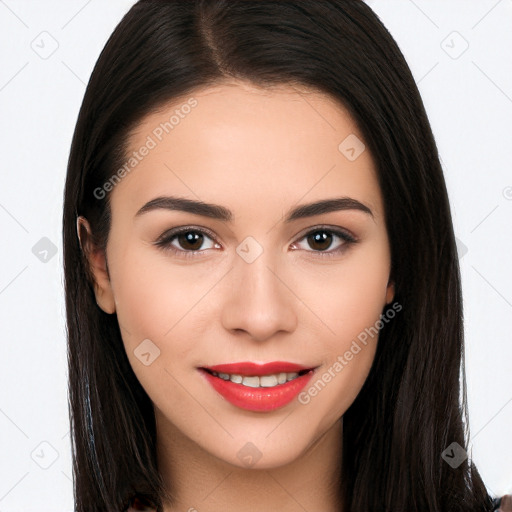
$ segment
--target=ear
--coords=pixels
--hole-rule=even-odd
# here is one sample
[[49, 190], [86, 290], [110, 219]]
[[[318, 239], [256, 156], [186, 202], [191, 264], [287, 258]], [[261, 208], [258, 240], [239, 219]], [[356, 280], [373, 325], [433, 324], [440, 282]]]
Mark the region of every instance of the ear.
[[86, 218], [82, 216], [78, 216], [76, 225], [78, 238], [81, 249], [87, 261], [89, 273], [94, 282], [94, 288], [97, 305], [106, 313], [111, 314], [115, 312], [115, 303], [114, 296], [109, 277], [105, 251], [97, 248], [94, 243], [91, 228]]
[[392, 302], [394, 298], [395, 294], [395, 286], [394, 281], [390, 280], [388, 282], [386, 294], [386, 304], [388, 304]]

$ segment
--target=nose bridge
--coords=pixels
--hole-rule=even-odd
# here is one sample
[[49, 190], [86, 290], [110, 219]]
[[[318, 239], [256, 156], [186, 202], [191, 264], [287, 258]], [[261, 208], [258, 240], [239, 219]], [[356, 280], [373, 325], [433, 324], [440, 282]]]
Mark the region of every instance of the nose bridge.
[[[282, 291], [280, 288], [281, 284], [275, 275], [279, 272], [277, 269], [279, 267], [278, 258], [271, 250], [266, 250], [249, 261], [240, 256], [235, 264], [235, 274], [240, 280], [239, 282], [243, 290], [244, 286], [247, 293], [254, 297], [268, 301], [276, 300], [276, 295], [281, 295]], [[254, 249], [250, 248], [247, 254], [254, 256]]]
[[237, 255], [234, 260], [228, 292], [229, 297], [223, 308], [223, 320], [225, 328], [244, 330], [253, 338], [262, 340], [281, 330], [294, 330], [296, 322], [296, 299], [284, 283], [287, 279], [281, 275], [284, 261], [277, 252], [265, 249], [259, 242], [252, 237], [248, 237], [236, 248]]

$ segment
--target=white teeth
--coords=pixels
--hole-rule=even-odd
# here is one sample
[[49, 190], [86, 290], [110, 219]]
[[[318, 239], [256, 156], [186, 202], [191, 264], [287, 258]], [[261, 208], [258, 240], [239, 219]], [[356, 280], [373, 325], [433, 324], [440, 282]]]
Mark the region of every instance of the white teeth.
[[260, 376], [242, 376], [237, 374], [233, 374], [210, 372], [214, 375], [225, 380], [229, 380], [234, 383], [241, 384], [245, 386], [253, 388], [264, 387], [274, 387], [278, 385], [283, 384], [296, 378], [300, 375], [296, 372], [291, 372], [287, 373], [283, 372], [275, 374]]
[[262, 387], [272, 387], [277, 385], [278, 384], [278, 380], [276, 376], [274, 375], [266, 375], [268, 376], [263, 376], [259, 377], [260, 385]]
[[255, 388], [260, 387], [260, 378], [257, 376], [244, 376], [243, 379], [242, 384], [246, 386]]

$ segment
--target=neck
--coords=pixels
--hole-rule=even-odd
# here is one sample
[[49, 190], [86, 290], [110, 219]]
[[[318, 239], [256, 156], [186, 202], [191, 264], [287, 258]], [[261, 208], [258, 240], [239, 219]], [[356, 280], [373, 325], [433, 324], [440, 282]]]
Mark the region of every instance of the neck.
[[320, 510], [324, 512], [340, 512], [339, 484], [341, 475], [342, 419], [338, 421], [302, 453], [300, 457], [285, 465], [267, 469], [240, 468], [214, 456], [185, 436], [174, 426], [161, 417], [157, 411], [157, 449], [159, 469], [175, 501], [164, 505], [163, 512], [209, 512], [228, 511], [247, 512], [275, 510], [282, 512], [303, 512], [307, 510]]

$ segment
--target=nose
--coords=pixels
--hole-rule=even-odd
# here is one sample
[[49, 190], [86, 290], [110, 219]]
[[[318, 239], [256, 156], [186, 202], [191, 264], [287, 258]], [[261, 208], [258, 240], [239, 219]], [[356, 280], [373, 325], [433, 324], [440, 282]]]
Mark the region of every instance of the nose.
[[235, 258], [234, 267], [229, 274], [229, 282], [226, 283], [225, 298], [222, 309], [222, 323], [224, 328], [232, 332], [244, 332], [248, 338], [258, 341], [275, 338], [277, 334], [290, 333], [296, 329], [298, 316], [297, 309], [300, 305], [300, 301], [293, 292], [296, 285], [290, 277], [290, 273], [283, 271], [283, 265], [276, 265], [274, 258], [267, 257], [267, 252], [263, 252], [255, 261], [249, 263], [240, 258]]

